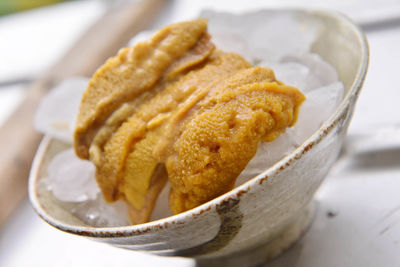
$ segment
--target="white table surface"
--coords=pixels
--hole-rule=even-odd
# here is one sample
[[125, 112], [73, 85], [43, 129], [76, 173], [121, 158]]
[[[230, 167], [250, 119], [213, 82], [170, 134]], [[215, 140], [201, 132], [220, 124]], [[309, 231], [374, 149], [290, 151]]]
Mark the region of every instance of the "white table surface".
[[[334, 7], [345, 12], [366, 26], [370, 47], [370, 65], [366, 81], [359, 99], [343, 153], [316, 195], [317, 211], [311, 227], [298, 243], [278, 258], [262, 266], [305, 266], [309, 267], [324, 266], [400, 266], [400, 88], [399, 77], [400, 45], [400, 1], [326, 1], [324, 5], [317, 1], [244, 1], [240, 2], [222, 1], [180, 1], [170, 1], [160, 18], [154, 23], [154, 27], [195, 16], [201, 8], [206, 7], [236, 11], [266, 6], [291, 5], [305, 3], [312, 6]], [[120, 249], [61, 232], [44, 223], [33, 211], [27, 199], [0, 230], [0, 266], [183, 266], [193, 266], [194, 262], [190, 259], [161, 257]], [[0, 81], [22, 77], [35, 77], [61, 55], [66, 48], [76, 40], [81, 32], [104, 11], [104, 6], [98, 1], [84, 1], [64, 4], [0, 18]], [[18, 104], [24, 93], [23, 85], [0, 87], [0, 124]]]

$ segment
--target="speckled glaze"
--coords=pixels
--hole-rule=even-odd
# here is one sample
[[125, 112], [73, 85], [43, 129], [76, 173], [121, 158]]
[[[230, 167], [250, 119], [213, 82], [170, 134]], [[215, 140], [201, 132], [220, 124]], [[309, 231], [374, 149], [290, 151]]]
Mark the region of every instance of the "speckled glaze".
[[275, 10], [274, 12], [290, 13], [302, 27], [317, 23], [320, 30], [317, 39], [312, 47], [312, 51], [320, 55], [338, 70], [339, 78], [345, 86], [346, 94], [342, 102], [336, 111], [325, 124], [298, 148], [273, 166], [244, 184], [221, 196], [192, 210], [177, 215], [140, 225], [108, 228], [97, 228], [86, 225], [67, 211], [65, 203], [61, 203], [39, 186], [40, 178], [46, 176], [46, 167], [51, 157], [68, 146], [58, 141], [45, 136], [38, 151], [31, 171], [29, 190], [30, 198], [35, 210], [46, 222], [63, 231], [129, 249], [146, 251], [161, 255], [176, 255], [196, 258], [199, 264], [205, 263], [218, 265], [221, 260], [226, 264], [235, 265], [254, 264], [275, 256], [295, 242], [307, 227], [312, 216], [312, 198], [339, 154], [368, 66], [368, 47], [366, 39], [361, 30], [344, 16], [333, 12], [317, 10]]

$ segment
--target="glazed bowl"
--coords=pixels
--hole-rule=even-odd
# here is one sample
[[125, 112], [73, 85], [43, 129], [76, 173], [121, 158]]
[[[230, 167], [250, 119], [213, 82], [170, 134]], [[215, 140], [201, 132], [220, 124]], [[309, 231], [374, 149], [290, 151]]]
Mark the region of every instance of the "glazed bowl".
[[98, 227], [88, 226], [68, 211], [67, 204], [60, 202], [49, 192], [39, 186], [41, 177], [46, 177], [46, 169], [49, 162], [59, 151], [66, 150], [70, 146], [46, 135], [40, 146], [34, 161], [30, 176], [29, 193], [32, 204], [38, 215], [51, 225], [65, 232], [86, 237], [122, 248], [145, 251], [160, 255], [194, 257], [199, 263], [210, 262], [218, 264], [220, 260], [229, 265], [254, 264], [277, 255], [298, 239], [308, 226], [312, 216], [312, 203], [313, 196], [338, 156], [362, 85], [366, 74], [368, 63], [368, 46], [365, 36], [357, 26], [343, 15], [329, 11], [315, 10], [286, 9], [268, 11], [288, 15], [295, 19], [299, 27], [318, 26], [318, 34], [311, 51], [318, 54], [337, 69], [340, 81], [344, 84], [345, 96], [333, 115], [311, 136], [295, 150], [275, 164], [250, 180], [221, 196], [189, 211], [140, 225], [117, 227]]

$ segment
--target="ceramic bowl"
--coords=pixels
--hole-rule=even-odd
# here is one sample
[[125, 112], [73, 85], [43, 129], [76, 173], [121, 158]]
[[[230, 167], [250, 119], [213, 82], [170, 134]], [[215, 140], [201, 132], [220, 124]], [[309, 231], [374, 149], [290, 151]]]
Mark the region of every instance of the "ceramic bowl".
[[145, 251], [161, 255], [168, 255], [193, 257], [200, 263], [224, 261], [225, 264], [240, 265], [245, 262], [253, 264], [272, 257], [289, 247], [305, 230], [310, 222], [312, 198], [339, 154], [368, 67], [368, 46], [365, 36], [357, 26], [343, 15], [329, 11], [292, 9], [272, 11], [291, 15], [302, 26], [318, 25], [319, 30], [317, 39], [312, 46], [312, 52], [318, 54], [337, 69], [339, 76], [345, 87], [345, 97], [333, 115], [310, 137], [299, 147], [287, 156], [257, 176], [231, 191], [198, 207], [183, 213], [144, 224], [132, 226], [103, 228], [90, 227], [67, 211], [65, 205], [39, 186], [40, 177], [46, 177], [46, 168], [49, 161], [57, 153], [68, 146], [49, 137], [44, 138], [37, 153], [30, 175], [29, 194], [34, 208], [45, 221], [60, 230], [124, 248]]

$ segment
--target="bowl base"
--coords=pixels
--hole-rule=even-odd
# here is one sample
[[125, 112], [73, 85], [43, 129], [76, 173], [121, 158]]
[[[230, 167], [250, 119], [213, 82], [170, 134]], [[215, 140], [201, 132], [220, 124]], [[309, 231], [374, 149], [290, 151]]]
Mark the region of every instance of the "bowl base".
[[306, 231], [309, 227], [314, 216], [316, 206], [313, 200], [304, 209], [299, 212], [297, 217], [292, 221], [277, 234], [275, 238], [264, 244], [255, 248], [241, 252], [225, 256], [214, 258], [195, 258], [196, 266], [204, 266], [208, 267], [219, 266], [229, 266], [233, 267], [240, 266], [252, 266], [261, 264], [276, 257], [291, 247]]

